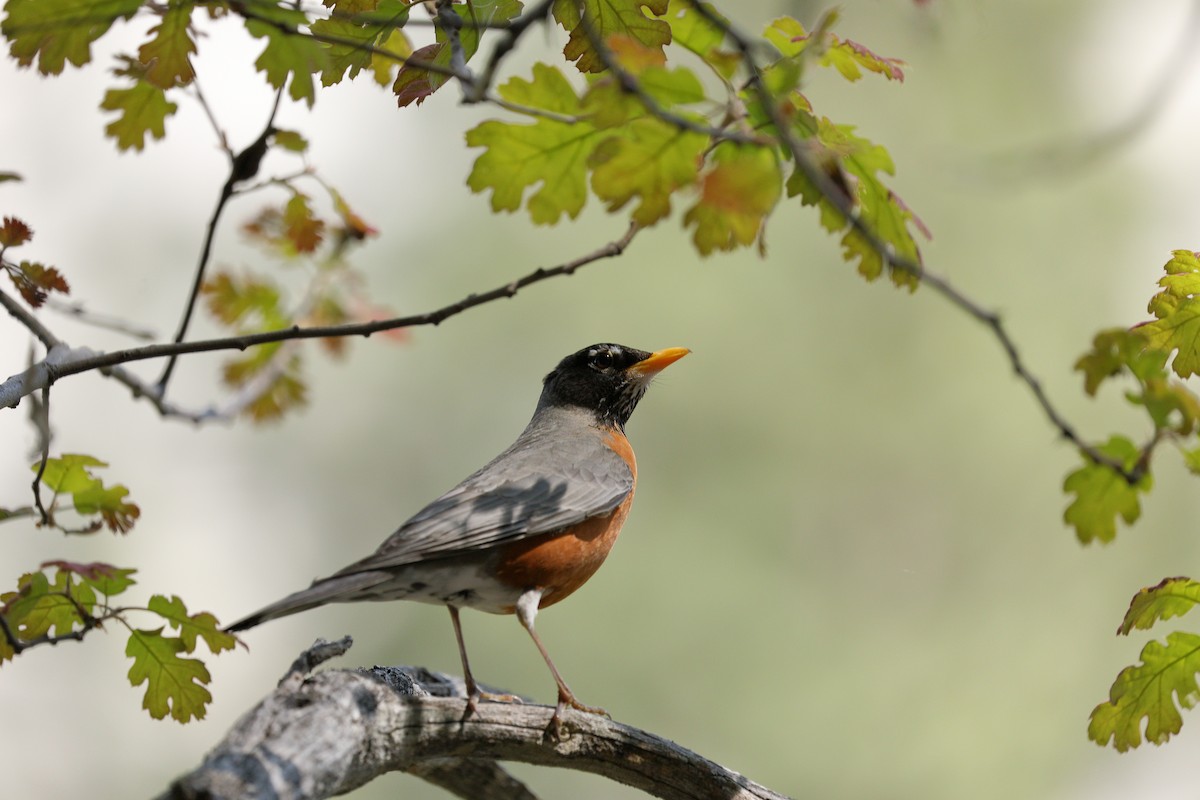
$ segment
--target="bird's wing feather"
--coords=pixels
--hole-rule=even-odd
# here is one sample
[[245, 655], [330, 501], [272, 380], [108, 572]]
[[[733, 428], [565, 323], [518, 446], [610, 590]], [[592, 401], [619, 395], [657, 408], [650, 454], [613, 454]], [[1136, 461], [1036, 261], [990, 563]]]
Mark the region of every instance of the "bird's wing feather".
[[379, 547], [376, 553], [340, 571], [337, 575], [393, 567], [428, 559], [440, 558], [512, 542], [530, 536], [554, 531], [615, 510], [634, 488], [634, 476], [628, 464], [604, 442], [602, 433], [590, 428], [586, 435], [562, 436], [562, 432], [529, 430], [505, 452], [409, 519]]

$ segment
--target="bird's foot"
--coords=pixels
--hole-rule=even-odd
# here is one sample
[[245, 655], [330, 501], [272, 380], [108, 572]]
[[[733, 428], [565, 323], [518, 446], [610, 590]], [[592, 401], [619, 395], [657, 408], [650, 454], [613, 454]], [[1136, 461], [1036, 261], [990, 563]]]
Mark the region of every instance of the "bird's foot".
[[611, 715], [603, 708], [589, 706], [582, 703], [575, 698], [573, 694], [560, 692], [556, 707], [546, 731], [546, 737], [556, 741], [562, 741], [569, 735], [564, 726], [564, 714], [567, 708], [572, 708], [579, 711], [611, 719]]
[[463, 717], [463, 722], [478, 711], [478, 705], [480, 701], [500, 703], [519, 704], [524, 702], [522, 698], [512, 694], [487, 692], [475, 686], [468, 692], [467, 703]]

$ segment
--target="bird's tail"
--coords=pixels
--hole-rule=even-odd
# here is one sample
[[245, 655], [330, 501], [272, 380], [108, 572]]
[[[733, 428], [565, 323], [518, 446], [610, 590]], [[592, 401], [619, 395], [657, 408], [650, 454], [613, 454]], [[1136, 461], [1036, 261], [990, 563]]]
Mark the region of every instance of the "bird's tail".
[[294, 593], [226, 627], [226, 632], [237, 632], [249, 629], [267, 621], [331, 603], [367, 599], [370, 595], [370, 590], [386, 582], [392, 577], [390, 573], [383, 571], [369, 571], [334, 576], [316, 581], [308, 588]]

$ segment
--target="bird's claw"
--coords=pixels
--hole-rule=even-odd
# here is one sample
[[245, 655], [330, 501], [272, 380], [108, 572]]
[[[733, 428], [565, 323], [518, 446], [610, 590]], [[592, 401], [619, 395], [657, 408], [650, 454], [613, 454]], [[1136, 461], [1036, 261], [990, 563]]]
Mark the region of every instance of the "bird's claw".
[[520, 697], [512, 694], [502, 693], [495, 693], [481, 690], [477, 687], [468, 693], [466, 708], [463, 718], [464, 721], [478, 711], [478, 705], [480, 701], [500, 703], [521, 704], [525, 701]]

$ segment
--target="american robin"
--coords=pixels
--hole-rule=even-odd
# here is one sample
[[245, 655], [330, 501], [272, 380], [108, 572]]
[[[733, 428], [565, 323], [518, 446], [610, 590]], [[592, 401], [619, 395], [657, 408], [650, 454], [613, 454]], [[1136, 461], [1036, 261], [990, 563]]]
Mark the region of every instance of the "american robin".
[[466, 607], [497, 614], [515, 614], [538, 648], [558, 686], [558, 701], [551, 725], [559, 726], [566, 707], [603, 715], [605, 711], [580, 704], [559, 673], [533, 626], [538, 610], [566, 598], [594, 574], [609, 553], [628, 514], [636, 485], [636, 462], [623, 428], [652, 380], [662, 370], [689, 352], [686, 348], [668, 348], [652, 353], [614, 344], [596, 344], [566, 357], [547, 375], [533, 417], [516, 441], [496, 458], [410, 518], [371, 555], [233, 624], [228, 630], [241, 631], [270, 620], [333, 602], [407, 600], [446, 605], [453, 623], [468, 694], [467, 714], [474, 712], [480, 699], [512, 700], [516, 698], [482, 693], [471, 674], [460, 625], [459, 609]]

